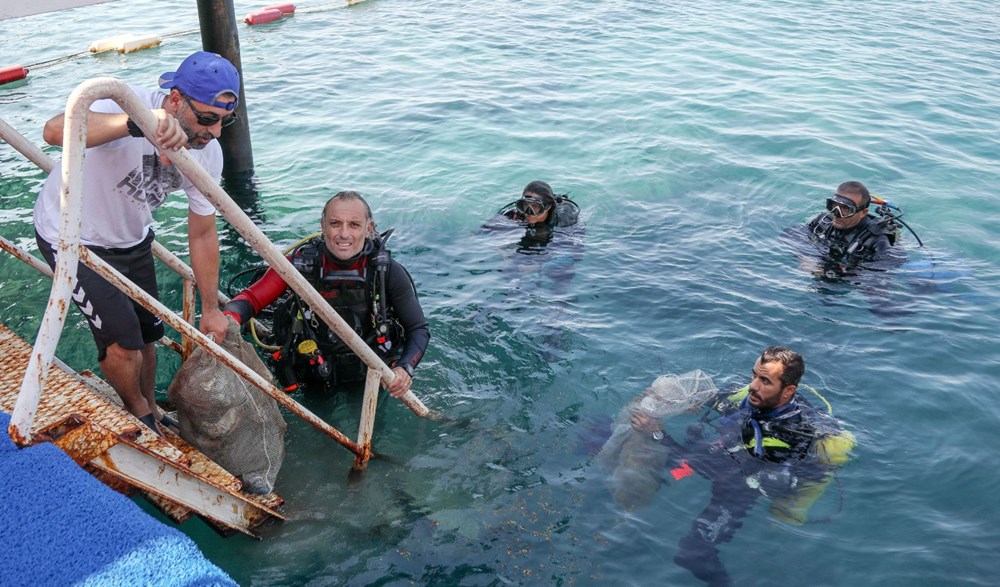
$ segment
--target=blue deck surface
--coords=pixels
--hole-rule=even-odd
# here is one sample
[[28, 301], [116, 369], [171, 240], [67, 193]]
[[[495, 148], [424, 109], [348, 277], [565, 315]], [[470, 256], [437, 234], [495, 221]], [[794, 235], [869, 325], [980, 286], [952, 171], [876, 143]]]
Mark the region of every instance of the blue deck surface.
[[205, 558], [192, 540], [180, 532], [154, 519], [126, 497], [112, 490], [91, 476], [54, 445], [42, 444], [22, 449], [17, 449], [6, 434], [11, 415], [0, 412], [0, 545], [0, 585], [62, 586], [67, 585], [133, 586], [146, 585], [169, 586], [208, 586], [236, 584], [228, 575]]

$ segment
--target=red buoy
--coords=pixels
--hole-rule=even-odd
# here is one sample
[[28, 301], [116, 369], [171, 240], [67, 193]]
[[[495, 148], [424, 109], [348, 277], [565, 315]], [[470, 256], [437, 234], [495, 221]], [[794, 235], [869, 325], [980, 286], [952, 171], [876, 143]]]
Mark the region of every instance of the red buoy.
[[293, 3], [284, 3], [282, 4], [278, 4], [267, 6], [260, 10], [279, 9], [283, 14], [294, 14], [296, 8]]
[[282, 10], [277, 9], [263, 9], [256, 12], [248, 14], [243, 21], [248, 25], [256, 25], [280, 20], [283, 16]]
[[4, 84], [26, 78], [29, 71], [28, 69], [19, 65], [0, 68], [0, 84]]

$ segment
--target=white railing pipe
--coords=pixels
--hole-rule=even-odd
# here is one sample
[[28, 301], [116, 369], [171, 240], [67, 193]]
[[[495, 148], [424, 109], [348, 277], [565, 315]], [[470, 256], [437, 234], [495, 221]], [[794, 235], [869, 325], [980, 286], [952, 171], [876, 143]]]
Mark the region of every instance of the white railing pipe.
[[381, 376], [378, 371], [370, 368], [367, 370], [357, 443], [361, 450], [356, 456], [353, 468], [356, 472], [363, 472], [371, 455], [371, 449]]
[[31, 254], [11, 241], [0, 235], [0, 247], [15, 257], [21, 260], [41, 273], [49, 277], [53, 277], [53, 270], [44, 262]]
[[0, 117], [0, 138], [12, 146], [40, 168], [47, 174], [51, 172], [55, 165], [54, 160], [47, 155], [38, 147], [27, 139]]
[[[11, 418], [9, 429], [12, 440], [22, 446], [31, 442], [31, 429], [38, 406], [41, 390], [44, 385], [65, 320], [71, 295], [75, 285], [80, 237], [83, 184], [83, 168], [87, 131], [86, 123], [90, 105], [97, 99], [114, 94], [117, 88], [106, 78], [80, 84], [69, 96], [67, 104], [63, 146], [61, 204], [62, 216], [59, 242], [53, 246], [57, 256], [50, 295]], [[129, 91], [134, 106], [141, 106], [133, 92]], [[146, 114], [153, 117], [147, 109]]]

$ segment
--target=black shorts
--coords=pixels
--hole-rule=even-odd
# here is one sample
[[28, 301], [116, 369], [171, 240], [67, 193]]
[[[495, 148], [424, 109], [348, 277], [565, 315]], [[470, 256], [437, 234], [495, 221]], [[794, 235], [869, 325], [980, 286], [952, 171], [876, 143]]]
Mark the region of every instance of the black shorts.
[[[81, 262], [78, 266], [77, 274], [78, 282], [72, 297], [74, 302], [86, 317], [98, 349], [98, 361], [104, 361], [110, 344], [117, 344], [127, 350], [140, 350], [147, 344], [158, 340], [165, 334], [162, 321]], [[154, 236], [152, 230], [139, 245], [123, 249], [87, 247], [94, 253], [154, 298], [158, 298], [154, 261], [151, 246]], [[36, 234], [36, 242], [43, 257], [51, 267], [55, 268], [55, 259], [52, 245]]]

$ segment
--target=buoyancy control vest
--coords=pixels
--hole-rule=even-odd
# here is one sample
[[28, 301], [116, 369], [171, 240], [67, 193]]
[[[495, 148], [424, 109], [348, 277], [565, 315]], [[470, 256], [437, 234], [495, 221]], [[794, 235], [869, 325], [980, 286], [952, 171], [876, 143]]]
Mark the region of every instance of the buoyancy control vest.
[[553, 226], [560, 227], [575, 225], [578, 221], [580, 208], [578, 204], [564, 195], [555, 197], [555, 204], [553, 212], [554, 216], [554, 221]]
[[[823, 406], [817, 409], [800, 391], [790, 403], [774, 410], [762, 412], [748, 405], [749, 386], [745, 386], [728, 395], [721, 396], [713, 403], [710, 415], [714, 412], [718, 418], [714, 426], [719, 427], [731, 422], [740, 426], [740, 442], [726, 448], [731, 452], [741, 450], [758, 459], [773, 462], [802, 459], [811, 454], [815, 454], [820, 447], [814, 443], [843, 435], [853, 439], [832, 416], [832, 406], [818, 391], [808, 385], [800, 385], [800, 389], [804, 390]], [[830, 464], [842, 464], [841, 455], [822, 455], [819, 460], [831, 459]], [[822, 449], [829, 452], [829, 446], [823, 444]]]
[[[746, 478], [746, 484], [771, 498], [770, 511], [778, 519], [798, 526], [809, 519], [809, 510], [833, 479], [836, 469], [849, 461], [851, 451], [857, 443], [854, 435], [833, 418], [832, 406], [817, 390], [807, 385], [800, 384], [800, 392], [792, 403], [763, 414], [747, 405], [748, 385], [730, 394], [719, 396], [703, 419], [718, 430], [737, 427], [735, 436], [725, 435], [730, 442], [719, 447], [741, 464], [746, 459], [762, 463], [761, 467], [737, 465]], [[818, 404], [814, 405], [801, 394], [803, 390]]]
[[[385, 360], [391, 363], [401, 350], [404, 334], [402, 326], [386, 302], [386, 281], [392, 253], [384, 246], [391, 230], [374, 239], [369, 239], [353, 263], [346, 265], [329, 258], [323, 239], [319, 237], [311, 239], [294, 250], [290, 256], [291, 263], [316, 289], [352, 330]], [[325, 382], [330, 386], [339, 382], [364, 380], [365, 365], [339, 336], [292, 291], [285, 298], [278, 301], [274, 316], [274, 337], [281, 350], [274, 354], [275, 370], [286, 389], [296, 387], [300, 379]]]
[[808, 225], [814, 241], [823, 243], [830, 248], [827, 255], [830, 259], [849, 262], [870, 260], [879, 254], [879, 241], [885, 237], [890, 247], [894, 245], [898, 236], [899, 229], [893, 222], [882, 222], [871, 217], [866, 217], [855, 227], [850, 230], [842, 231], [833, 227], [832, 217], [828, 214], [821, 214], [814, 218]]

